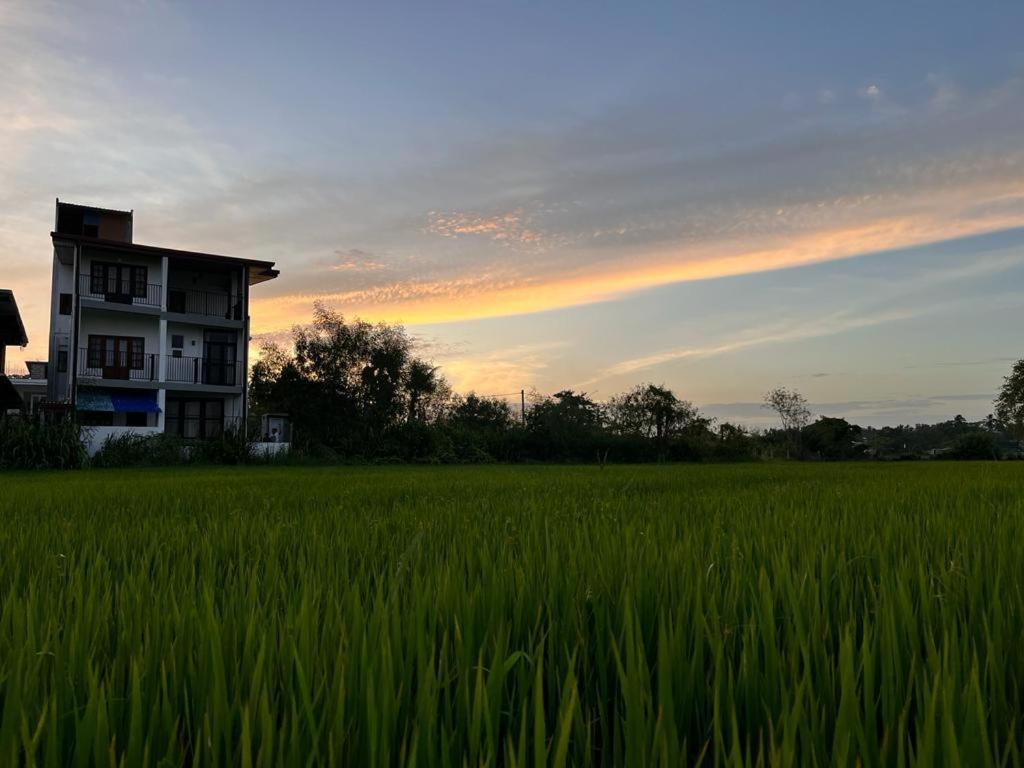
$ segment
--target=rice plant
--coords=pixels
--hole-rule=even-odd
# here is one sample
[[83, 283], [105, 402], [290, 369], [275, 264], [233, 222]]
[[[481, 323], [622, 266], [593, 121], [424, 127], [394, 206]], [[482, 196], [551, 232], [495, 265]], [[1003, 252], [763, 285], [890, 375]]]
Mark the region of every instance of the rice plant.
[[0, 764], [58, 766], [497, 765], [1020, 765], [1024, 703], [1024, 464], [928, 464], [907, 465], [369, 468], [184, 468], [0, 475]]

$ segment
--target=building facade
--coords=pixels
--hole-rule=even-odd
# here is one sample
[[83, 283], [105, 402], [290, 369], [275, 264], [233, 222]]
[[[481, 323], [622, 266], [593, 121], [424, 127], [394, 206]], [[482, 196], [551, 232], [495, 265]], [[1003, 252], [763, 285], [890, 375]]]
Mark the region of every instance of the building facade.
[[250, 288], [278, 276], [274, 263], [137, 244], [132, 241], [133, 213], [58, 202], [55, 229], [51, 234], [54, 246], [47, 398], [52, 403], [64, 403], [89, 430], [89, 452], [95, 451], [109, 435], [170, 433], [186, 439], [216, 438], [231, 426], [245, 424], [248, 359]]

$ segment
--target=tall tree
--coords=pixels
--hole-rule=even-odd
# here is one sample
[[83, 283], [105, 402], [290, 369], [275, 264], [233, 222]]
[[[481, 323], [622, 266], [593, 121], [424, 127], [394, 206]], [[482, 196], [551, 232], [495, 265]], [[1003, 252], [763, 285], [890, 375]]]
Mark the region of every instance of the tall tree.
[[1013, 365], [1010, 375], [1004, 378], [1004, 382], [994, 403], [996, 418], [1019, 440], [1024, 440], [1024, 359], [1020, 359]]
[[788, 443], [795, 443], [798, 453], [801, 449], [800, 442], [800, 432], [810, 421], [811, 413], [807, 406], [806, 398], [796, 390], [783, 387], [777, 387], [764, 395], [763, 407], [773, 410], [779, 418]]
[[791, 390], [784, 387], [777, 387], [764, 395], [763, 407], [773, 410], [779, 417], [783, 431], [789, 432], [800, 429], [809, 422], [811, 414], [805, 397], [795, 389]]
[[261, 410], [279, 410], [289, 413], [302, 434], [332, 448], [361, 452], [372, 451], [387, 431], [405, 422], [425, 419], [436, 399], [450, 391], [436, 369], [413, 355], [413, 345], [402, 326], [368, 323], [360, 320], [346, 321], [343, 316], [317, 303], [311, 325], [293, 329], [293, 352], [289, 353], [274, 345], [265, 346], [261, 358], [254, 367], [251, 388], [254, 406]]
[[701, 418], [697, 409], [692, 403], [678, 398], [670, 389], [652, 384], [641, 384], [628, 391], [609, 399], [606, 409], [609, 426], [615, 433], [651, 438], [661, 443], [700, 422], [705, 427], [709, 421]]

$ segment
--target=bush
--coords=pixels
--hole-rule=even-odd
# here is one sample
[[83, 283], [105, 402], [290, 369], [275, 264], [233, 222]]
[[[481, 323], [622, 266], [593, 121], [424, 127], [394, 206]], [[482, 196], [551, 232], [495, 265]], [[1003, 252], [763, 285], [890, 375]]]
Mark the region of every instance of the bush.
[[110, 435], [91, 461], [92, 466], [97, 467], [167, 466], [188, 464], [190, 451], [181, 439], [167, 434], [143, 435], [130, 434]]
[[78, 425], [70, 419], [56, 419], [45, 422], [38, 417], [19, 415], [0, 416], [0, 469], [69, 469], [81, 467], [87, 457]]
[[991, 460], [1001, 458], [1001, 452], [994, 438], [991, 434], [983, 432], [977, 432], [964, 435], [956, 440], [951, 452], [947, 455], [951, 458], [961, 460]]
[[234, 465], [251, 463], [254, 459], [254, 453], [243, 429], [229, 428], [224, 430], [220, 438], [202, 441], [194, 445], [190, 452], [190, 458], [194, 461], [200, 463]]
[[126, 434], [108, 437], [101, 448], [92, 459], [92, 467], [170, 466], [187, 464], [210, 464], [233, 465], [250, 463], [254, 460], [253, 451], [241, 430], [229, 429], [218, 439], [190, 442], [165, 434], [148, 435]]

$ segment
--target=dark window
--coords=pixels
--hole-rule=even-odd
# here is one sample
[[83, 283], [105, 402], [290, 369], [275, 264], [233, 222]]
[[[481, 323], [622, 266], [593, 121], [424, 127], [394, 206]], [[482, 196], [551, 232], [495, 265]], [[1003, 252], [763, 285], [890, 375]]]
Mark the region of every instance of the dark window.
[[93, 262], [90, 268], [90, 294], [105, 294], [106, 269], [107, 265], [101, 263]]
[[97, 335], [89, 335], [87, 353], [87, 368], [118, 368], [138, 370], [145, 369], [144, 337], [132, 337]]
[[186, 439], [207, 439], [220, 437], [223, 432], [224, 413], [222, 400], [212, 399], [198, 399], [168, 398], [165, 407], [165, 431], [169, 434], [174, 434]]
[[130, 296], [143, 299], [147, 297], [147, 289], [148, 269], [144, 266], [114, 264], [94, 261], [91, 265], [90, 272], [90, 293], [97, 294], [124, 296]]
[[65, 373], [68, 369], [68, 350], [59, 350], [57, 362], [58, 372]]
[[237, 334], [233, 332], [206, 330], [204, 334], [204, 383], [210, 384], [232, 386], [236, 384], [236, 342]]
[[181, 432], [180, 409], [180, 401], [172, 398], [167, 398], [165, 405], [165, 432], [169, 434], [180, 436]]
[[182, 350], [180, 349], [173, 349], [172, 352], [172, 357], [175, 358], [181, 358], [182, 356]]
[[69, 293], [61, 293], [59, 297], [59, 313], [62, 315], [72, 315], [72, 295]]
[[126, 415], [126, 426], [143, 427], [147, 426], [148, 414], [144, 412], [128, 412]]
[[184, 345], [184, 339], [183, 335], [179, 334], [173, 334], [172, 337], [172, 341], [171, 346], [175, 348], [182, 348]]
[[87, 358], [87, 367], [92, 368], [98, 368], [104, 366], [104, 355], [105, 341], [107, 337], [102, 336], [90, 335], [88, 339]]
[[94, 212], [83, 212], [82, 234], [89, 237], [99, 237], [100, 215]]
[[131, 269], [132, 293], [133, 297], [146, 298], [147, 294], [147, 268], [143, 266], [133, 266]]

